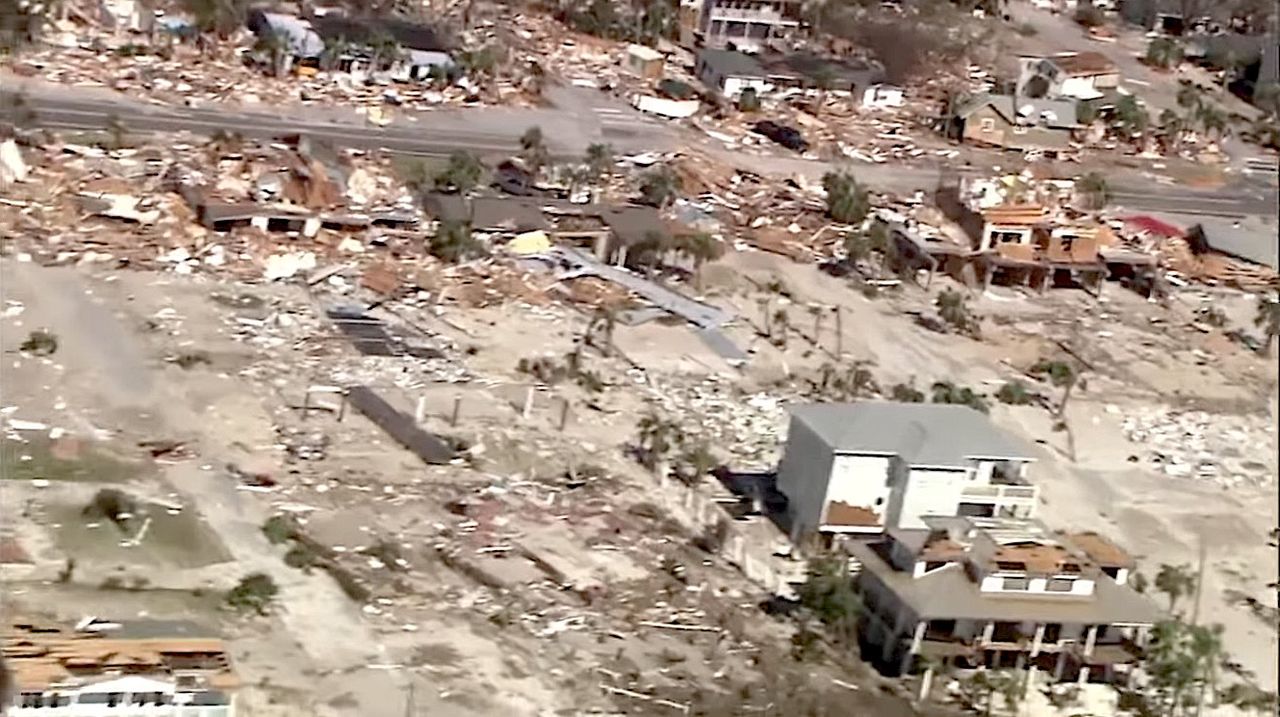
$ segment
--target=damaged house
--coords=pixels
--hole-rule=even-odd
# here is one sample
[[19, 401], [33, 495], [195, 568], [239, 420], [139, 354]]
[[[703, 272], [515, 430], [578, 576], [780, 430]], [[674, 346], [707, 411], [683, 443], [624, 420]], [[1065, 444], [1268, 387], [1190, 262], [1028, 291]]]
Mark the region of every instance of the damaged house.
[[317, 14], [310, 20], [291, 15], [254, 10], [248, 16], [247, 27], [257, 35], [273, 34], [286, 40], [288, 49], [283, 70], [287, 71], [296, 66], [319, 67], [327, 51], [336, 53], [334, 57], [327, 58], [333, 69], [362, 76], [375, 71], [384, 71], [389, 79], [403, 82], [428, 80], [435, 68], [446, 68], [452, 65], [452, 45], [431, 27], [393, 18], [368, 19], [351, 17], [335, 12]]
[[1029, 56], [1019, 58], [1020, 72], [1016, 88], [1016, 95], [1037, 98], [1069, 98], [1079, 100], [1094, 100], [1118, 89], [1121, 77], [1118, 67], [1108, 58], [1099, 52], [1061, 53], [1047, 57]]
[[239, 684], [230, 664], [230, 653], [222, 640], [191, 623], [172, 621], [144, 620], [116, 623], [87, 618], [73, 627], [32, 619], [15, 618], [6, 626], [0, 651], [12, 678], [14, 701], [5, 713], [14, 717], [36, 716], [59, 717], [116, 714], [174, 715], [184, 717], [235, 717], [235, 690]]
[[848, 404], [808, 404], [793, 406], [785, 450], [777, 473], [777, 488], [787, 499], [792, 538], [796, 541], [815, 533], [828, 540], [836, 536], [873, 536], [894, 528], [921, 528], [926, 515], [1031, 517], [1036, 510], [1038, 490], [1025, 479], [1035, 452], [994, 425], [984, 414], [962, 405], [865, 401]]
[[1080, 126], [1077, 120], [1075, 102], [1059, 100], [1033, 99], [1023, 96], [984, 94], [974, 97], [957, 107], [949, 122], [948, 135], [963, 142], [1022, 151], [1031, 150], [1058, 152], [1070, 149], [1073, 133]]
[[1153, 625], [1164, 617], [1158, 608], [1127, 584], [1135, 562], [1126, 552], [1098, 533], [1054, 533], [1038, 521], [1023, 519], [925, 516], [919, 527], [890, 529], [879, 542], [854, 545], [853, 550], [862, 567], [857, 579], [865, 604], [859, 633], [884, 670], [893, 674], [923, 670], [922, 698], [928, 694], [936, 662], [959, 668], [1013, 668], [1045, 673], [1055, 681], [1125, 682], [1143, 653]]
[[737, 99], [743, 90], [750, 88], [759, 94], [770, 91], [789, 88], [818, 89], [847, 93], [860, 98], [871, 88], [884, 80], [883, 68], [876, 64], [855, 60], [829, 58], [809, 53], [757, 56], [729, 50], [703, 49], [697, 55], [695, 74], [705, 87], [728, 99]]

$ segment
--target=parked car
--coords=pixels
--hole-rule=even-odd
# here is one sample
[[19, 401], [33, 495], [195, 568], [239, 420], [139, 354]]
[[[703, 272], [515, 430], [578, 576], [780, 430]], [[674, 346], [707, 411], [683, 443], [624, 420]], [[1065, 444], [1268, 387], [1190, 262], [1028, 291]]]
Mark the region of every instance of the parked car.
[[809, 145], [800, 132], [794, 128], [779, 124], [771, 121], [766, 120], [755, 123], [752, 127], [753, 132], [761, 135], [782, 146], [797, 152], [803, 153], [809, 150]]

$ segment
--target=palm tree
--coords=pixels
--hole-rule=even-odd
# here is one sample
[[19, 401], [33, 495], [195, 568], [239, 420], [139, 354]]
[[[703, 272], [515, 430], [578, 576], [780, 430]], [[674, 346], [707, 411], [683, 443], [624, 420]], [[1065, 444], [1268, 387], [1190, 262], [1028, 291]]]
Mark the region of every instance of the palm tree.
[[1053, 385], [1064, 389], [1063, 396], [1055, 415], [1060, 419], [1064, 414], [1072, 391], [1080, 379], [1080, 375], [1074, 364], [1068, 361], [1058, 360], [1041, 360], [1029, 369], [1029, 373], [1039, 376], [1048, 377]]
[[1203, 102], [1203, 91], [1198, 86], [1188, 83], [1181, 86], [1178, 91], [1176, 97], [1176, 105], [1195, 112]]
[[642, 179], [640, 187], [641, 197], [643, 203], [663, 209], [667, 207], [674, 201], [678, 194], [680, 183], [679, 177], [669, 168], [664, 166], [646, 173]]
[[1188, 596], [1195, 590], [1196, 578], [1189, 565], [1176, 566], [1162, 563], [1153, 583], [1156, 589], [1165, 594], [1169, 601], [1169, 612], [1173, 612], [1178, 602], [1183, 597]]
[[320, 69], [327, 71], [332, 71], [338, 67], [342, 59], [350, 54], [353, 48], [351, 43], [345, 37], [325, 38], [324, 47], [319, 58]]
[[597, 308], [596, 312], [587, 329], [588, 342], [595, 347], [597, 334], [603, 334], [603, 344], [602, 351], [607, 357], [613, 353], [613, 336], [617, 321], [617, 313], [609, 307], [602, 306]]
[[1095, 208], [1103, 208], [1109, 202], [1111, 195], [1108, 183], [1104, 176], [1096, 172], [1091, 172], [1076, 180], [1075, 189], [1081, 196], [1086, 198], [1089, 205]]
[[289, 40], [285, 35], [269, 30], [265, 30], [257, 36], [253, 49], [257, 53], [264, 56], [271, 69], [272, 76], [278, 78], [283, 76], [291, 47]]
[[1178, 113], [1171, 109], [1164, 109], [1159, 116], [1159, 123], [1162, 131], [1165, 135], [1170, 146], [1175, 152], [1180, 148], [1182, 135], [1185, 128], [1185, 124], [1183, 119]]
[[1149, 65], [1163, 69], [1167, 69], [1181, 61], [1182, 52], [1177, 42], [1170, 38], [1160, 37], [1152, 40], [1149, 44], [1144, 59]]
[[935, 305], [938, 309], [940, 318], [945, 322], [961, 332], [975, 337], [978, 330], [978, 320], [970, 313], [967, 303], [967, 298], [960, 292], [947, 289], [941, 292], [935, 300]]
[[548, 152], [540, 126], [529, 127], [520, 140], [521, 151], [520, 155], [530, 170], [536, 174], [548, 163]]
[[827, 172], [823, 178], [823, 187], [826, 194], [828, 213], [832, 219], [845, 224], [860, 224], [866, 217], [870, 210], [870, 202], [867, 190], [849, 172]]
[[1224, 135], [1227, 129], [1227, 117], [1223, 111], [1214, 105], [1205, 104], [1200, 107], [1198, 114], [1198, 118], [1201, 126], [1206, 135], [1217, 133], [1220, 138]]
[[1254, 324], [1263, 331], [1264, 342], [1263, 353], [1270, 356], [1272, 347], [1280, 333], [1280, 296], [1268, 298], [1260, 298], [1258, 303], [1257, 312], [1254, 318]]
[[723, 256], [726, 248], [722, 242], [709, 234], [700, 232], [680, 236], [676, 245], [677, 250], [689, 256], [694, 261], [694, 271], [695, 285], [700, 292], [702, 286], [702, 268], [706, 262], [716, 260]]
[[642, 465], [651, 470], [656, 468], [664, 461], [674, 446], [673, 442], [679, 440], [678, 427], [652, 412], [645, 415], [638, 423], [638, 439], [637, 444]]
[[484, 253], [484, 246], [472, 236], [470, 229], [466, 224], [454, 221], [441, 223], [434, 236], [429, 241], [428, 250], [434, 256], [448, 263], [455, 263]]
[[1216, 624], [1208, 626], [1192, 626], [1191, 631], [1189, 649], [1190, 655], [1199, 667], [1198, 673], [1199, 690], [1197, 701], [1196, 717], [1201, 717], [1206, 696], [1210, 689], [1216, 687], [1217, 667], [1223, 655], [1222, 625]]
[[614, 167], [614, 159], [611, 145], [600, 143], [592, 143], [587, 147], [584, 162], [596, 178], [610, 177]]
[[434, 178], [434, 183], [437, 190], [467, 194], [478, 185], [484, 171], [484, 166], [476, 156], [460, 149], [451, 154], [446, 169]]
[[824, 107], [827, 96], [827, 92], [833, 87], [836, 77], [832, 69], [824, 63], [818, 67], [814, 72], [812, 76], [815, 85], [819, 91], [818, 101], [815, 110], [815, 115], [820, 115]]
[[370, 72], [380, 71], [384, 65], [390, 66], [398, 62], [403, 57], [403, 50], [393, 37], [384, 33], [380, 33], [368, 40], [368, 49], [370, 53]]

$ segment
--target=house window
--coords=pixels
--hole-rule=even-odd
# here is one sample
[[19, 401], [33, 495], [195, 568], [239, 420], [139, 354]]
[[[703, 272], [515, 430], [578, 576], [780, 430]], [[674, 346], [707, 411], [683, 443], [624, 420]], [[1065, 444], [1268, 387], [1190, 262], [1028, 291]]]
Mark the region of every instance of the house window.
[[1024, 577], [1005, 577], [1002, 582], [1002, 589], [1009, 591], [1024, 591], [1028, 589], [1029, 585], [1028, 579]]
[[1023, 234], [1019, 232], [1009, 231], [993, 231], [992, 236], [996, 244], [1017, 243], [1022, 243]]
[[1027, 134], [1027, 128], [1023, 126], [1013, 126], [1013, 133], [1017, 135]]
[[1060, 238], [1060, 247], [1063, 252], [1071, 252], [1074, 242], [1075, 237], [1068, 235]]
[[925, 573], [930, 572], [938, 569], [948, 564], [944, 561], [925, 561]]
[[1050, 592], [1071, 592], [1074, 582], [1074, 580], [1062, 578], [1055, 578], [1049, 580], [1046, 585], [1046, 590]]
[[1064, 574], [1079, 574], [1081, 569], [1079, 563], [1070, 562], [1066, 562], [1061, 565], [1060, 571]]
[[1011, 571], [1020, 572], [1025, 571], [1026, 567], [1024, 563], [1020, 561], [997, 561], [996, 564], [998, 570], [1003, 571]]
[[990, 132], [994, 131], [995, 127], [995, 122], [993, 118], [982, 118], [980, 122], [980, 127], [981, 131], [986, 132]]

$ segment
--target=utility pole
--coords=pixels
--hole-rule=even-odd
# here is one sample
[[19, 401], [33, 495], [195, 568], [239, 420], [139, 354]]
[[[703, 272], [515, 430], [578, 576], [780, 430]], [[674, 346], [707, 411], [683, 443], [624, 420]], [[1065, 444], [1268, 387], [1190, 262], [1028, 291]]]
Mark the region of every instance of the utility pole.
[[417, 713], [415, 701], [415, 683], [411, 674], [407, 686], [407, 696], [405, 706], [405, 717], [414, 717]]
[[1207, 548], [1203, 532], [1199, 532], [1199, 552], [1194, 601], [1191, 622], [1192, 625], [1198, 625], [1198, 617], [1200, 612], [1207, 553]]

